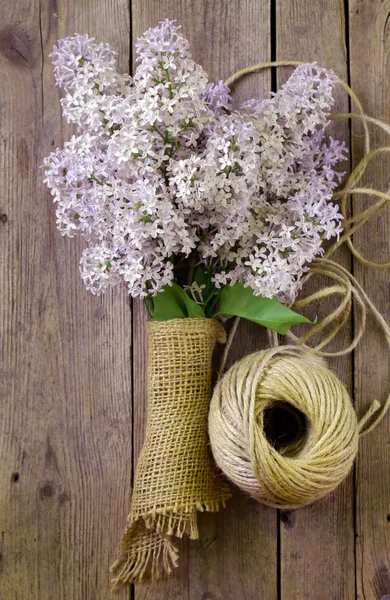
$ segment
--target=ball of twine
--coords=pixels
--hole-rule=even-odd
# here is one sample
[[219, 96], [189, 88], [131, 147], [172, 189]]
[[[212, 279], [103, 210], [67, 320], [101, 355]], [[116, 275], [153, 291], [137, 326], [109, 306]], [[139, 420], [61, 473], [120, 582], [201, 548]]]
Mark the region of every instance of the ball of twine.
[[[229, 479], [244, 491], [257, 500], [271, 506], [283, 508], [297, 508], [310, 504], [329, 493], [344, 480], [350, 471], [358, 450], [359, 426], [354, 408], [347, 391], [341, 382], [326, 366], [322, 358], [296, 347], [286, 346], [255, 353], [234, 364], [218, 383], [213, 394], [209, 416], [209, 431], [212, 450], [216, 463]], [[304, 437], [285, 446], [278, 450], [267, 437], [264, 427], [266, 410], [281, 402], [304, 414], [306, 421]]]

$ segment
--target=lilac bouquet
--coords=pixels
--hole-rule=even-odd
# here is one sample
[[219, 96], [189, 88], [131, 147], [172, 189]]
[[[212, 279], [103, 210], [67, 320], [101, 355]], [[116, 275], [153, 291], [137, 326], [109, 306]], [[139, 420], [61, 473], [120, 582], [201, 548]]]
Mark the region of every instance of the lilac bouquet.
[[345, 145], [324, 136], [337, 77], [314, 63], [298, 67], [284, 86], [268, 99], [253, 99], [233, 111], [229, 89], [223, 82], [209, 83], [205, 71], [191, 59], [188, 43], [174, 23], [167, 20], [144, 34], [136, 43], [138, 67], [133, 78], [116, 72], [114, 49], [81, 34], [59, 41], [53, 52], [56, 83], [63, 90], [62, 107], [66, 119], [77, 126], [79, 133], [44, 160], [45, 180], [57, 204], [57, 226], [64, 235], [82, 234], [87, 243], [81, 257], [80, 271], [86, 287], [96, 295], [117, 284], [125, 285], [132, 297], [143, 297], [154, 322], [147, 323], [149, 353], [147, 430], [134, 481], [132, 504], [121, 546], [121, 554], [113, 567], [116, 585], [162, 576], [177, 564], [177, 552], [171, 537], [185, 534], [197, 538], [197, 510], [217, 511], [231, 493], [215, 469], [208, 441], [207, 422], [211, 391], [212, 352], [217, 341], [222, 341], [226, 332], [215, 316], [241, 316], [284, 334], [293, 323], [309, 321], [289, 308], [300, 287], [302, 276], [315, 256], [322, 253], [323, 241], [339, 235], [342, 229], [339, 207], [331, 199], [342, 175], [334, 168], [346, 157]]
[[322, 253], [322, 242], [340, 234], [343, 219], [331, 197], [342, 176], [334, 167], [346, 157], [346, 146], [324, 135], [333, 101], [332, 91], [338, 77], [313, 63], [298, 67], [284, 86], [268, 99], [251, 99], [238, 110], [232, 110], [229, 88], [222, 82], [209, 83], [206, 72], [191, 58], [188, 41], [180, 35], [178, 26], [167, 20], [146, 32], [136, 43], [138, 67], [133, 78], [116, 72], [114, 50], [107, 44], [97, 44], [85, 34], [60, 40], [53, 53], [56, 84], [63, 90], [62, 109], [67, 121], [76, 124], [79, 133], [45, 159], [45, 180], [57, 204], [57, 226], [63, 235], [81, 234], [87, 242], [81, 258], [80, 269], [86, 288], [96, 295], [117, 284], [125, 284], [132, 297], [143, 297], [155, 319], [177, 316], [211, 316], [215, 314], [238, 314], [234, 303], [241, 296], [254, 308], [241, 315], [257, 320], [261, 300], [272, 299], [273, 307], [292, 302], [300, 287], [300, 279], [314, 257]]

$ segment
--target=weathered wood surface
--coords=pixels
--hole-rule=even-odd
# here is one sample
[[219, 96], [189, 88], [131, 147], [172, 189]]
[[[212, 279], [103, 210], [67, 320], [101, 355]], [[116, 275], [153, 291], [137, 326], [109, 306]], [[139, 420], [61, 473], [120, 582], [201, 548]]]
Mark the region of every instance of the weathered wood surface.
[[[321, 501], [298, 511], [281, 514], [280, 531], [280, 558], [281, 568], [280, 591], [282, 600], [306, 600], [332, 598], [354, 598], [355, 592], [354, 553], [354, 501], [353, 478], [352, 474], [333, 494]], [[315, 61], [328, 68], [333, 68], [344, 81], [348, 79], [346, 20], [344, 5], [337, 0], [326, 2], [326, 11], [321, 0], [293, 3], [288, 0], [279, 0], [277, 4], [276, 23], [277, 28], [276, 53], [278, 60], [289, 59], [311, 62]], [[352, 355], [329, 360], [329, 364], [352, 393]], [[340, 85], [335, 88], [336, 103], [335, 112], [348, 112], [348, 98]], [[348, 122], [338, 122], [330, 125], [331, 133], [335, 138], [348, 140], [349, 134]], [[312, 316], [329, 314], [331, 307], [335, 307], [335, 298], [317, 303], [311, 310]], [[348, 269], [352, 267], [351, 254], [343, 249], [339, 249], [334, 258]], [[339, 350], [347, 345], [350, 333], [347, 328], [336, 340], [331, 350]], [[319, 283], [329, 284], [329, 280], [317, 278], [310, 282], [302, 292], [306, 295], [315, 290]], [[280, 71], [277, 84], [283, 83], [287, 75], [286, 71]]]
[[[132, 467], [141, 448], [145, 418], [146, 363], [145, 316], [142, 304], [134, 302], [132, 311], [125, 293], [96, 298], [84, 290], [77, 268], [81, 245], [74, 240], [65, 240], [56, 232], [53, 206], [38, 166], [52, 148], [61, 144], [71, 133], [62, 122], [48, 54], [56, 39], [79, 31], [113, 43], [120, 55], [120, 68], [128, 70], [136, 37], [165, 17], [177, 19], [191, 43], [193, 54], [213, 79], [224, 78], [245, 65], [272, 58], [316, 60], [350, 80], [368, 112], [390, 122], [389, 99], [390, 0], [354, 1], [345, 1], [233, 0], [227, 1], [187, 0], [118, 0], [54, 2], [47, 0], [13, 3], [0, 1], [1, 139], [0, 252], [1, 277], [0, 458], [0, 599], [97, 600], [110, 598], [108, 568], [115, 557], [129, 505]], [[299, 512], [279, 514], [237, 494], [223, 513], [201, 517], [201, 540], [181, 543], [180, 569], [166, 582], [139, 585], [119, 596], [141, 600], [306, 600], [380, 600], [390, 594], [390, 468], [389, 416], [375, 432], [363, 440], [355, 472], [329, 499]], [[332, 367], [354, 393], [360, 411], [375, 397], [383, 401], [389, 378], [387, 350], [373, 325], [355, 356], [333, 361]], [[385, 213], [355, 237], [358, 248], [374, 260], [388, 260], [389, 212]], [[389, 272], [372, 271], [353, 263], [345, 252], [337, 257], [352, 269], [389, 320]], [[240, 329], [231, 361], [265, 344], [259, 328], [245, 323]], [[236, 101], [269, 91], [271, 83], [270, 72], [252, 75], [234, 87]], [[369, 171], [367, 180], [385, 188], [389, 185], [388, 162]], [[362, 154], [361, 126], [353, 125], [353, 162]], [[335, 127], [335, 136], [348, 139], [348, 122]], [[341, 92], [336, 100], [341, 111], [349, 105]], [[277, 81], [282, 84], [288, 71], [279, 71]], [[365, 201], [355, 199], [354, 210], [360, 210]]]
[[[356, 467], [356, 571], [357, 597], [361, 600], [380, 598], [390, 594], [390, 415], [372, 434], [362, 439]], [[350, 48], [351, 84], [361, 100], [367, 112], [390, 122], [390, 16], [390, 0], [370, 3], [353, 0], [350, 4]], [[388, 355], [385, 342], [375, 326], [371, 323], [364, 340], [355, 353], [355, 396], [357, 408], [362, 412], [367, 409], [371, 399], [384, 400], [390, 377]], [[356, 248], [369, 260], [380, 263], [389, 262], [390, 212], [389, 207], [355, 235]], [[390, 299], [389, 272], [369, 269], [355, 261], [354, 265], [356, 276], [370, 294], [377, 307], [389, 322], [390, 316]], [[371, 185], [374, 181], [376, 187], [385, 191], [390, 187], [390, 161], [387, 157], [372, 164], [365, 175], [364, 184]], [[353, 127], [352, 150], [354, 164], [362, 157], [362, 127], [357, 123]], [[356, 196], [353, 209], [359, 212], [368, 207], [373, 200]], [[372, 145], [390, 145], [378, 129], [372, 129]], [[361, 42], [364, 38], [364, 48], [362, 52]]]
[[112, 294], [100, 300], [85, 292], [77, 270], [81, 246], [76, 240], [63, 239], [56, 230], [52, 200], [42, 182], [42, 158], [71, 135], [61, 119], [58, 94], [54, 85], [51, 62], [48, 56], [56, 40], [75, 31], [85, 31], [112, 42], [121, 53], [121, 68], [128, 68], [129, 44], [129, 9], [125, 2], [44, 2], [1, 3], [0, 38], [1, 101], [1, 186], [0, 213], [7, 216], [0, 221], [1, 302], [0, 456], [0, 600], [50, 599], [95, 600], [109, 598], [110, 580], [109, 567], [117, 551], [124, 515], [128, 508], [131, 474], [131, 314], [126, 296]]
[[[275, 511], [266, 510], [237, 494], [226, 510], [217, 515], [200, 515], [200, 539], [196, 542], [183, 541], [180, 545], [181, 554], [178, 572], [164, 583], [158, 582], [136, 586], [135, 599], [167, 598], [174, 600], [193, 600], [203, 598], [255, 598], [259, 596], [272, 600], [277, 599], [277, 520]], [[133, 2], [133, 33], [134, 39], [153, 23], [167, 17], [177, 19], [189, 39], [194, 57], [201, 63], [212, 79], [224, 79], [240, 67], [270, 58], [269, 22], [270, 18], [269, 4], [263, 0], [247, 0], [240, 2], [239, 11], [237, 2], [218, 3], [177, 1], [147, 2], [140, 0]], [[145, 412], [146, 366], [143, 355], [135, 352], [134, 375], [136, 402], [134, 409], [135, 437], [135, 447], [138, 451], [143, 432], [138, 429], [137, 411]], [[254, 75], [237, 86], [236, 101], [264, 92], [269, 89], [270, 79], [269, 72], [259, 76]], [[136, 323], [133, 334], [140, 337], [143, 345], [143, 330], [139, 321], [144, 318], [143, 305], [136, 305], [134, 312]], [[247, 342], [252, 337], [253, 350], [257, 340], [249, 334], [255, 327], [243, 327], [241, 340]], [[245, 34], [245, 44], [241, 36], [241, 32]], [[249, 570], [252, 577], [246, 576]]]

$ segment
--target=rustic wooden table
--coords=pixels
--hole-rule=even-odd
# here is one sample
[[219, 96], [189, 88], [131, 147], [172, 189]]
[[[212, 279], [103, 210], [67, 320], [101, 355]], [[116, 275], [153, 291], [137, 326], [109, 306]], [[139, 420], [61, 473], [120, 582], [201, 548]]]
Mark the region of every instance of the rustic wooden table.
[[[41, 159], [71, 134], [62, 120], [49, 54], [57, 38], [84, 31], [112, 44], [119, 51], [119, 67], [126, 72], [132, 66], [135, 37], [165, 17], [177, 18], [190, 42], [195, 60], [203, 65], [212, 79], [220, 79], [251, 63], [273, 59], [316, 60], [349, 81], [369, 114], [390, 121], [390, 0], [101, 0], [27, 0], [16, 2], [2, 0], [0, 4], [1, 130], [0, 262], [1, 266], [0, 487], [0, 600], [103, 600], [111, 597], [109, 567], [115, 558], [128, 509], [132, 472], [142, 441], [145, 416], [145, 380], [146, 354], [143, 306], [117, 291], [99, 299], [86, 292], [78, 273], [79, 241], [64, 239], [56, 230], [53, 203], [42, 181]], [[390, 599], [390, 416], [374, 432], [362, 440], [354, 472], [329, 498], [301, 511], [281, 513], [255, 503], [237, 492], [227, 509], [216, 515], [202, 515], [200, 540], [183, 543], [179, 570], [166, 582], [139, 585], [120, 594], [121, 598], [168, 600], [353, 600]], [[332, 361], [331, 366], [353, 392], [358, 412], [364, 410], [375, 397], [383, 401], [389, 386], [389, 355], [378, 330], [370, 323], [366, 336], [353, 356]], [[389, 260], [390, 211], [384, 211], [354, 237], [357, 247], [375, 261]], [[390, 319], [389, 272], [368, 270], [343, 251], [337, 258], [353, 271], [385, 316]], [[236, 100], [264, 94], [285, 80], [289, 70], [250, 75], [233, 89]], [[245, 323], [240, 327], [232, 360], [265, 343], [259, 328]], [[352, 141], [350, 162], [355, 163], [362, 153], [362, 129], [346, 122], [333, 127], [336, 136]], [[385, 190], [389, 183], [389, 161], [382, 160], [369, 170], [367, 182]], [[339, 90], [336, 110], [347, 111], [348, 98]], [[352, 210], [362, 210], [371, 200], [355, 199]], [[373, 132], [373, 144], [384, 143], [377, 130]]]

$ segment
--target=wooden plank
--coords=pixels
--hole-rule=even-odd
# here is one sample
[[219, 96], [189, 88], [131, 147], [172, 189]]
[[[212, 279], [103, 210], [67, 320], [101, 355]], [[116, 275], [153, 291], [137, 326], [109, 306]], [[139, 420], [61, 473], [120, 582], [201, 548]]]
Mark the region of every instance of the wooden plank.
[[[380, 600], [390, 595], [390, 416], [388, 414], [382, 423], [370, 434], [361, 441], [356, 470], [356, 535], [357, 597], [361, 600]], [[366, 3], [352, 0], [350, 4], [350, 40], [351, 84], [362, 103], [366, 113], [390, 123], [390, 90], [389, 85], [390, 63], [390, 30], [389, 26], [390, 4], [389, 0]], [[380, 332], [370, 322], [367, 332], [355, 354], [355, 381], [357, 410], [361, 415], [375, 398], [382, 402], [388, 393], [390, 373], [388, 348]], [[374, 262], [389, 262], [390, 209], [386, 208], [378, 217], [372, 219], [355, 237], [355, 245], [362, 254]], [[390, 321], [389, 271], [380, 271], [366, 267], [354, 260], [354, 273], [386, 320]], [[374, 162], [368, 170], [363, 183], [385, 191], [389, 188], [390, 159], [386, 158]], [[363, 147], [361, 125], [353, 123], [353, 159], [356, 163], [362, 156]], [[372, 129], [372, 147], [389, 146], [389, 139], [376, 129]], [[354, 211], [359, 212], [372, 204], [373, 199], [357, 196], [354, 200]]]
[[81, 243], [61, 238], [55, 227], [54, 209], [50, 195], [42, 182], [43, 172], [39, 168], [42, 158], [71, 135], [60, 118], [59, 100], [48, 55], [57, 38], [86, 31], [114, 44], [120, 55], [120, 68], [127, 69], [129, 57], [129, 10], [126, 2], [69, 2], [60, 4], [46, 0], [15, 3], [1, 1], [0, 66], [2, 77], [0, 170], [2, 181], [0, 203], [1, 324], [0, 429], [0, 597], [9, 600], [37, 599], [96, 600], [109, 598], [110, 581], [109, 566], [115, 558], [127, 508], [131, 465], [131, 313], [125, 293], [116, 293], [98, 299], [85, 290], [77, 270]]
[[[331, 495], [322, 501], [304, 509], [290, 513], [281, 513], [280, 535], [281, 585], [281, 600], [312, 599], [320, 600], [353, 598], [355, 591], [354, 555], [353, 486], [352, 476]], [[276, 0], [276, 52], [278, 60], [291, 59], [311, 62], [315, 60], [321, 65], [333, 69], [345, 80], [347, 76], [344, 5], [343, 0], [333, 0], [325, 3], [318, 0], [297, 3], [286, 0]], [[352, 362], [350, 357], [329, 360], [329, 365], [351, 391]], [[348, 141], [347, 124], [336, 123], [331, 132], [336, 138]], [[338, 88], [335, 112], [344, 111], [348, 108], [346, 96]], [[330, 303], [321, 302], [313, 310], [313, 315], [329, 314]], [[349, 268], [351, 263], [349, 252], [338, 252], [335, 259]], [[318, 278], [304, 289], [305, 296], [319, 284]], [[345, 337], [333, 349], [344, 347], [350, 333], [346, 330]], [[286, 79], [288, 73], [279, 71], [278, 84]]]
[[[277, 598], [277, 569], [276, 562], [277, 528], [276, 513], [246, 498], [237, 492], [224, 512], [200, 516], [200, 539], [196, 541], [184, 541], [180, 545], [180, 565], [175, 574], [164, 582], [136, 585], [135, 596], [137, 600], [169, 600], [212, 599], [216, 600], [254, 598], [262, 597], [272, 600]], [[270, 3], [260, 0], [251, 0], [211, 3], [204, 0], [195, 0], [191, 2], [172, 0], [155, 1], [151, 0], [133, 0], [133, 38], [140, 36], [144, 31], [166, 17], [175, 19], [182, 25], [184, 35], [189, 39], [194, 59], [201, 64], [209, 74], [211, 79], [223, 79], [242, 67], [270, 58]], [[134, 438], [135, 458], [141, 447], [145, 420], [146, 382], [146, 344], [144, 332], [145, 314], [142, 304], [136, 302], [134, 308]], [[234, 94], [236, 103], [253, 96], [260, 96], [270, 89], [270, 73], [262, 73], [248, 77], [237, 85]], [[259, 334], [260, 328], [245, 323], [240, 329], [231, 359], [236, 359], [261, 345], [263, 340]]]

